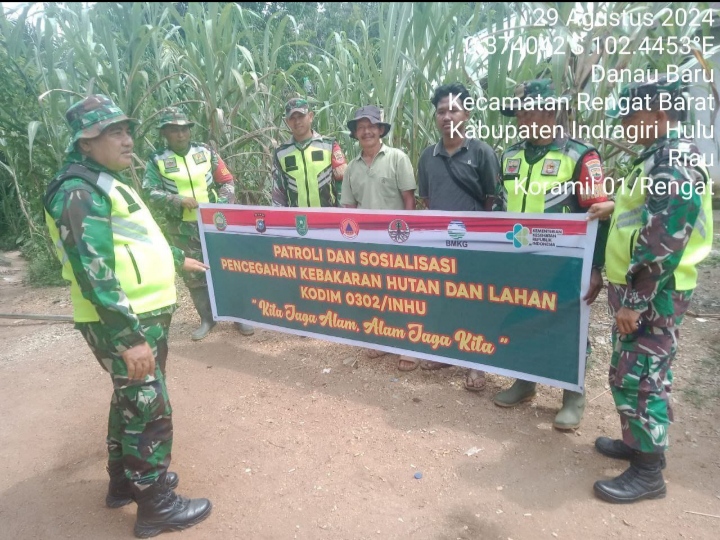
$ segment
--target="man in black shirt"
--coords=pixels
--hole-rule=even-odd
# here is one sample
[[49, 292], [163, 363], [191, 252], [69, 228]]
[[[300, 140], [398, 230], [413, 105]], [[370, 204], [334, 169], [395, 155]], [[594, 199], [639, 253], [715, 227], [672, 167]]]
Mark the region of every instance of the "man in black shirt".
[[[431, 100], [435, 108], [436, 125], [442, 136], [437, 144], [429, 146], [422, 154], [418, 166], [418, 178], [419, 194], [428, 209], [444, 211], [491, 211], [500, 175], [499, 159], [491, 147], [481, 140], [465, 137], [465, 124], [469, 120], [471, 111], [465, 108], [466, 98], [470, 98], [469, 91], [460, 83], [438, 86]], [[481, 391], [485, 385], [484, 372], [470, 370], [464, 386], [469, 390]], [[418, 360], [401, 356], [399, 369], [414, 369], [419, 364]], [[440, 369], [448, 364], [427, 361], [422, 363], [422, 369]]]

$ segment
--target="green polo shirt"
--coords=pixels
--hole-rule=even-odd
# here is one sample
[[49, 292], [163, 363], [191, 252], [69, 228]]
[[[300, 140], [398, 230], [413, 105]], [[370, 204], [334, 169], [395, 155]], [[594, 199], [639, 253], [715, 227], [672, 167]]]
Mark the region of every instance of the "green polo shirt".
[[402, 192], [417, 189], [414, 172], [409, 157], [401, 150], [383, 145], [369, 167], [365, 163], [361, 154], [349, 163], [343, 179], [341, 195], [341, 204], [355, 205], [359, 208], [378, 210], [404, 210]]

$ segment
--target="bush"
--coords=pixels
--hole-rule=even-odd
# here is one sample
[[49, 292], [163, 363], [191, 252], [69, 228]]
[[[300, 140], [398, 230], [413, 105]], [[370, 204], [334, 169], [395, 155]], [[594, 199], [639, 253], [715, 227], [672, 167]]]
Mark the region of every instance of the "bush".
[[47, 247], [43, 245], [38, 241], [26, 243], [20, 250], [24, 258], [29, 261], [27, 272], [27, 283], [34, 287], [57, 286], [67, 285], [67, 281], [62, 278], [61, 274], [62, 268], [59, 261], [55, 255], [51, 253]]

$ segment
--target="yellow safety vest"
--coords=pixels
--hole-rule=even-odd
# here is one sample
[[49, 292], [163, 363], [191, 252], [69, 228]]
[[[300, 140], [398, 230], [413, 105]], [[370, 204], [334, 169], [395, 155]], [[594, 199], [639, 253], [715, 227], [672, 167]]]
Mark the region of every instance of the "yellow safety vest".
[[[147, 207], [133, 188], [117, 180], [109, 174], [94, 172], [78, 164], [73, 164], [62, 176], [55, 180], [57, 188], [61, 182], [70, 178], [81, 178], [97, 188], [109, 198], [112, 206], [110, 220], [113, 236], [115, 265], [114, 272], [135, 314], [140, 314], [156, 310], [176, 303], [175, 273], [174, 260], [170, 247]], [[83, 296], [63, 246], [56, 222], [46, 209], [51, 200], [47, 199], [45, 213], [47, 226], [62, 265], [62, 276], [71, 282], [71, 296], [74, 320], [81, 323], [100, 321], [99, 315], [93, 304]]]
[[[563, 185], [573, 179], [575, 168], [582, 155], [573, 148], [572, 152], [551, 149], [542, 159], [531, 165], [526, 160], [524, 147], [507, 150], [503, 156], [503, 182], [507, 195], [507, 212], [543, 213], [548, 209], [561, 205], [563, 213], [579, 212], [579, 205], [572, 185]], [[583, 150], [590, 151], [591, 147], [583, 147]]]
[[278, 150], [277, 157], [283, 172], [290, 177], [291, 189], [296, 188], [298, 200], [298, 207], [321, 207], [320, 188], [332, 180], [332, 170], [331, 166], [332, 154], [332, 143], [319, 140], [312, 140], [305, 149], [301, 150], [294, 144]]
[[[169, 191], [182, 197], [192, 197], [199, 203], [216, 202], [217, 196], [213, 190], [213, 177], [210, 152], [205, 146], [192, 145], [185, 156], [181, 156], [168, 149], [154, 158], [162, 177], [164, 187]], [[182, 221], [191, 222], [197, 222], [197, 209], [183, 209]]]
[[[645, 171], [646, 167], [651, 168], [654, 161], [653, 154], [635, 167], [629, 176], [625, 178], [616, 193], [615, 206], [606, 247], [606, 272], [609, 282], [620, 285], [627, 285], [627, 274], [639, 231], [646, 223], [644, 208], [649, 183]], [[700, 167], [706, 180], [706, 184], [699, 213], [689, 240], [678, 266], [674, 272], [675, 290], [684, 291], [695, 289], [697, 282], [697, 272], [696, 265], [708, 255], [712, 247], [713, 235], [712, 202], [709, 173], [704, 167]]]

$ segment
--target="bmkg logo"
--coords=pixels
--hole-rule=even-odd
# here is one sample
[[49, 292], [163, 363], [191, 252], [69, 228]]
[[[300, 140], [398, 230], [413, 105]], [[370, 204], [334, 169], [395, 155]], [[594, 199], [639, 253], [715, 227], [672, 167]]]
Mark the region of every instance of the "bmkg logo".
[[455, 240], [459, 240], [463, 238], [467, 232], [465, 224], [461, 221], [451, 221], [448, 226], [447, 231], [449, 236]]
[[530, 241], [529, 237], [530, 233], [528, 228], [523, 226], [520, 224], [515, 224], [512, 231], [508, 231], [506, 234], [506, 238], [513, 241], [514, 248], [520, 248], [529, 245]]
[[297, 215], [295, 218], [296, 226], [296, 230], [300, 236], [304, 236], [308, 233], [309, 227], [308, 229], [307, 216], [305, 215]]
[[217, 229], [221, 231], [225, 230], [227, 227], [227, 220], [222, 212], [216, 212], [213, 216], [213, 221]]

